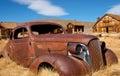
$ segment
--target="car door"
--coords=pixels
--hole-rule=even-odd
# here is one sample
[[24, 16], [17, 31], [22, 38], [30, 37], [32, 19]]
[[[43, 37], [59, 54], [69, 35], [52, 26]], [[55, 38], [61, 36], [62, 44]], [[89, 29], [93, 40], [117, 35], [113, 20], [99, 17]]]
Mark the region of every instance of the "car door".
[[22, 27], [23, 28], [16, 29], [14, 32], [13, 44], [14, 52], [13, 50], [14, 59], [17, 63], [23, 65], [24, 66], [28, 66], [30, 63], [31, 58], [30, 60], [31, 55], [30, 48], [31, 50], [30, 45], [29, 35], [28, 32], [26, 28]]

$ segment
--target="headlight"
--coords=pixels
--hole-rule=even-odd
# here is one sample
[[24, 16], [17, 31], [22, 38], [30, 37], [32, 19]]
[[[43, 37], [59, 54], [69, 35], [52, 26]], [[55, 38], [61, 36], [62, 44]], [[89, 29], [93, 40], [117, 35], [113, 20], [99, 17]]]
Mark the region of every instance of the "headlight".
[[87, 63], [89, 64], [91, 68], [93, 67], [92, 64], [92, 60], [88, 49], [86, 45], [79, 43], [68, 43], [68, 55], [74, 56], [74, 57], [82, 59]]
[[68, 50], [69, 52], [74, 54], [78, 54], [82, 53], [83, 49], [82, 45], [79, 43], [80, 44], [76, 43], [72, 44], [73, 43], [68, 43]]
[[82, 51], [82, 47], [79, 43], [76, 47], [76, 51], [77, 53], [81, 53]]

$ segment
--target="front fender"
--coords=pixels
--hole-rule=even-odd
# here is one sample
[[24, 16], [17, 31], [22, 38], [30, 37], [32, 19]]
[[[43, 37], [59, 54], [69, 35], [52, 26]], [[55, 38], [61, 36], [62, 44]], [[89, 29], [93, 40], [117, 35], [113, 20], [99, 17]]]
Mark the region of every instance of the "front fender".
[[31, 65], [30, 67], [30, 71], [31, 69], [32, 71], [37, 73], [38, 71], [39, 66], [40, 64], [45, 62], [48, 63], [53, 66], [53, 68], [57, 71], [60, 76], [81, 76], [79, 75], [83, 76], [87, 74], [89, 74], [90, 76], [91, 72], [90, 67], [83, 61], [82, 60], [76, 61], [79, 59], [75, 59], [64, 55], [58, 54], [54, 54], [56, 53], [52, 54], [45, 54], [41, 56], [40, 56], [36, 59], [34, 61]]
[[118, 59], [114, 52], [111, 50], [107, 48], [105, 48], [102, 52], [103, 54], [103, 58], [105, 66], [106, 65], [111, 65], [117, 63], [118, 63]]

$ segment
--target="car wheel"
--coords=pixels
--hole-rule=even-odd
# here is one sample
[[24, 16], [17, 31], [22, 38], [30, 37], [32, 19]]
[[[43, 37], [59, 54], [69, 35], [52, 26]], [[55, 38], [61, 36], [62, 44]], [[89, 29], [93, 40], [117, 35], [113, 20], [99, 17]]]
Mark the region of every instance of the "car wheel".
[[55, 69], [54, 70], [53, 66], [48, 63], [42, 63], [41, 65], [40, 63], [39, 69], [38, 67], [39, 71], [37, 76], [59, 76], [59, 75]]

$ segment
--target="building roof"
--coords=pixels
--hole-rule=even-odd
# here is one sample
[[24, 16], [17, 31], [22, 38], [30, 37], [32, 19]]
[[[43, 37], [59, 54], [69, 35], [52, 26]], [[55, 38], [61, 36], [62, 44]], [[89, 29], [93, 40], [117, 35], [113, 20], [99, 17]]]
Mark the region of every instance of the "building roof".
[[83, 26], [85, 25], [81, 22], [76, 21], [72, 21], [68, 23], [68, 25], [71, 24], [74, 26]]
[[106, 13], [108, 14], [106, 14], [95, 23], [93, 27], [94, 29], [94, 26], [106, 16], [109, 16], [119, 21], [120, 21], [120, 15], [110, 14]]
[[111, 14], [107, 14], [105, 15], [110, 16], [115, 19], [119, 21], [120, 21], [120, 15]]
[[0, 25], [1, 27], [11, 29], [17, 26], [17, 24], [13, 22], [1, 22]]
[[3, 26], [1, 26], [2, 21], [1, 23], [0, 21], [0, 28], [3, 28]]

